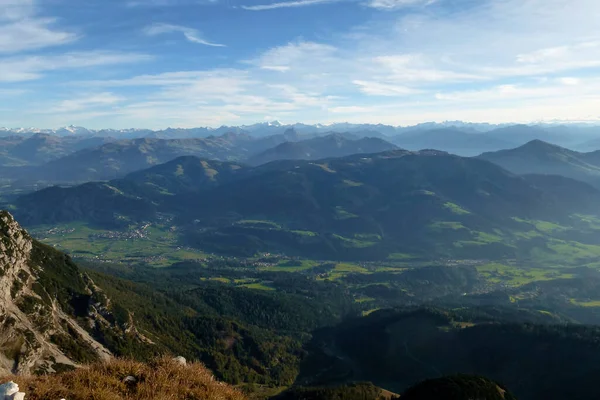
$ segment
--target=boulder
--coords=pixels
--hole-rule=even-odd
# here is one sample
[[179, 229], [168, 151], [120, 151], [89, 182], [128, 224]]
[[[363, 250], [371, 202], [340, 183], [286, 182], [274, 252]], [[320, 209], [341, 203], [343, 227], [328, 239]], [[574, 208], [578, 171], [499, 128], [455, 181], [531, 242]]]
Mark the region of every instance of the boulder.
[[187, 362], [185, 358], [181, 356], [174, 358], [173, 360], [178, 363], [184, 366], [188, 365], [187, 364]]
[[7, 383], [0, 386], [0, 400], [25, 400], [25, 393], [19, 392], [19, 386], [15, 383], [11, 381]]

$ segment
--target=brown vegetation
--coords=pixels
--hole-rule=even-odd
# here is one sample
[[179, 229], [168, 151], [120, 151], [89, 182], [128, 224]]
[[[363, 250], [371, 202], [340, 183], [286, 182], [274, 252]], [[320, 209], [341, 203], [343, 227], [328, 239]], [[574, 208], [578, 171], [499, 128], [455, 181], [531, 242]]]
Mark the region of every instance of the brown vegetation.
[[[186, 366], [168, 358], [164, 358], [147, 363], [116, 359], [106, 363], [99, 363], [69, 372], [53, 375], [25, 377], [19, 376], [8, 377], [0, 379], [0, 384], [13, 380], [19, 385], [21, 391], [26, 393], [26, 400], [48, 400], [52, 399], [87, 400], [244, 400], [245, 396], [230, 386], [215, 380], [211, 372], [201, 364], [191, 363]], [[125, 377], [134, 377], [136, 382], [127, 382]]]

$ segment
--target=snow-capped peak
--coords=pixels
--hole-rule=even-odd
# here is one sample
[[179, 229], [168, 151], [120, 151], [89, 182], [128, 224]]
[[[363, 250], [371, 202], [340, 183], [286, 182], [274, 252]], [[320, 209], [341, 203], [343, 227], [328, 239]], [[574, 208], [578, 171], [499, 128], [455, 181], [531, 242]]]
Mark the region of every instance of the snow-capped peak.
[[86, 128], [72, 125], [71, 125], [57, 129], [54, 133], [58, 135], [74, 135], [87, 134], [91, 132]]

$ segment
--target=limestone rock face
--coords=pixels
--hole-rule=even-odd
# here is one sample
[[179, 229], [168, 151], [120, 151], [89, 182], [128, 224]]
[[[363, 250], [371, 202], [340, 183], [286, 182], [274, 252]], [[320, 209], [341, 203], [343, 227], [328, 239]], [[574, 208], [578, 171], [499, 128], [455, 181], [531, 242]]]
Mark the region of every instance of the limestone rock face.
[[100, 322], [101, 316], [96, 312], [91, 300], [94, 296], [94, 284], [80, 272], [67, 256], [35, 241], [29, 235], [13, 218], [9, 212], [0, 211], [0, 375], [13, 373], [26, 374], [36, 371], [41, 372], [53, 372], [58, 368], [71, 368], [81, 363], [110, 357], [110, 352], [90, 335], [82, 326], [85, 321], [89, 327]]

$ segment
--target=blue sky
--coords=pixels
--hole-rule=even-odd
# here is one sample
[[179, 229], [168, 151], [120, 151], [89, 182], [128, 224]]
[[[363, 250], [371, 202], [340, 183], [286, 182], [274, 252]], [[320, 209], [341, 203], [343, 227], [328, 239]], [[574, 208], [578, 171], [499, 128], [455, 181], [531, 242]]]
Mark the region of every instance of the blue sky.
[[427, 121], [456, 120], [498, 122], [526, 122], [559, 120], [596, 121], [600, 119], [600, 0], [585, 0], [0, 0], [0, 126], [56, 127], [71, 124], [95, 128], [151, 128], [236, 125], [272, 120], [309, 123], [362, 122], [407, 125]]

